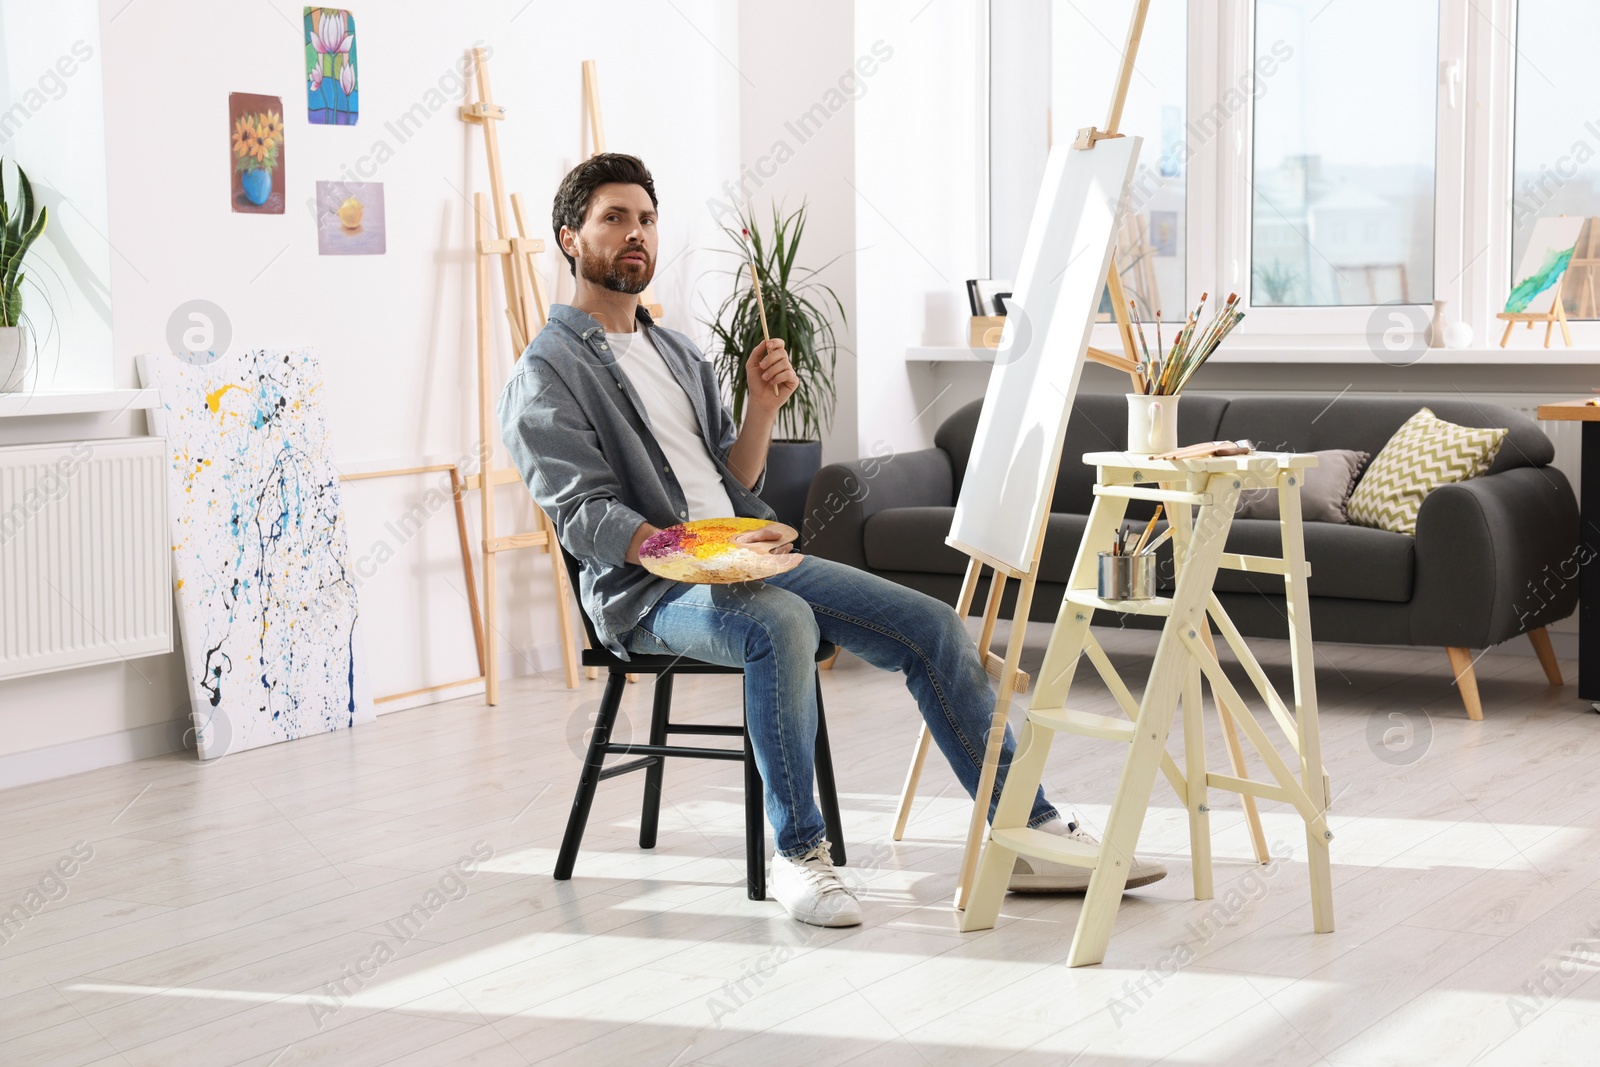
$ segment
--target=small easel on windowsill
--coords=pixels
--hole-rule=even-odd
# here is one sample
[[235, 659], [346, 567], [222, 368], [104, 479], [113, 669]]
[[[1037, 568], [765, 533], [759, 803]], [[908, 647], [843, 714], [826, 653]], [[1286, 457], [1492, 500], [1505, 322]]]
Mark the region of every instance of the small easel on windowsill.
[[1569, 328], [1562, 297], [1558, 291], [1555, 296], [1550, 310], [1536, 313], [1517, 313], [1501, 312], [1496, 314], [1496, 318], [1508, 322], [1500, 342], [1500, 347], [1506, 347], [1513, 330], [1518, 323], [1525, 322], [1530, 330], [1538, 323], [1545, 323], [1546, 329], [1543, 344], [1544, 349], [1550, 348], [1552, 335], [1556, 325], [1560, 326], [1565, 346], [1569, 348], [1573, 346], [1573, 341]]

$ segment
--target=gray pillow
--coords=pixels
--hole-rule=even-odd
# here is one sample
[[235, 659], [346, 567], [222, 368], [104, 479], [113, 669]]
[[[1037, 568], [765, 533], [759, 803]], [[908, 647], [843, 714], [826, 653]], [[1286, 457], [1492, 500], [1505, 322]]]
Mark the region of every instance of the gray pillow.
[[[1327, 450], [1311, 453], [1319, 458], [1318, 465], [1305, 471], [1305, 480], [1300, 493], [1303, 520], [1342, 524], [1349, 523], [1346, 508], [1362, 471], [1371, 458], [1371, 453], [1346, 450]], [[1255, 490], [1241, 493], [1235, 517], [1276, 520], [1280, 518], [1277, 490]]]

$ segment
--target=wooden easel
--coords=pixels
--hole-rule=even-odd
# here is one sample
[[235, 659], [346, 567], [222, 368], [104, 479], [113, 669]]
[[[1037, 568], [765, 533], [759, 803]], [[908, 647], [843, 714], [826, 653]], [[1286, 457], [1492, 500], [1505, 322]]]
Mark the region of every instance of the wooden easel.
[[479, 674], [473, 677], [374, 698], [374, 704], [381, 704], [433, 692], [486, 681], [485, 641], [465, 516], [464, 495], [466, 484], [459, 467], [454, 464], [432, 464], [409, 467], [340, 475], [340, 481], [347, 482], [402, 476], [410, 476], [449, 471], [452, 497], [470, 617], [472, 622]]
[[[1167, 461], [1107, 451], [1083, 457], [1098, 470], [1095, 499], [996, 813], [961, 928], [965, 932], [993, 927], [1018, 853], [1092, 870], [1067, 963], [1074, 967], [1103, 961], [1158, 770], [1166, 775], [1188, 813], [1195, 899], [1213, 898], [1208, 789], [1290, 803], [1305, 823], [1314, 930], [1329, 933], [1334, 925], [1327, 812], [1332, 796], [1321, 756], [1300, 495], [1305, 469], [1316, 464], [1315, 456], [1277, 453]], [[1129, 746], [1099, 848], [1026, 826], [1056, 733], [1124, 742]], [[1176, 586], [1170, 598], [1112, 602], [1096, 595], [1099, 551], [1120, 527], [1131, 499], [1163, 502], [1174, 527]], [[1292, 716], [1212, 590], [1218, 568], [1283, 576], [1294, 685]], [[1089, 631], [1095, 611], [1134, 612], [1167, 617], [1141, 700], [1136, 701]], [[1199, 678], [1210, 680], [1222, 718], [1243, 728], [1276, 782], [1208, 772]], [[1278, 491], [1282, 558], [1223, 552], [1240, 493], [1260, 489]], [[1214, 620], [1298, 756], [1299, 780], [1219, 665], [1208, 628]], [[1076, 667], [1085, 653], [1098, 670], [1125, 715], [1117, 717], [1071, 708], [1066, 703]], [[1181, 773], [1164, 745], [1180, 699], [1183, 707], [1185, 766]]]
[[479, 472], [466, 479], [465, 489], [479, 491], [482, 528], [486, 704], [498, 704], [498, 671], [496, 559], [499, 552], [541, 547], [550, 557], [567, 687], [576, 688], [580, 679], [567, 572], [553, 523], [542, 509], [536, 508], [536, 530], [502, 536], [497, 532], [494, 499], [496, 486], [523, 482], [516, 468], [494, 468], [493, 457], [499, 430], [494, 410], [495, 377], [491, 363], [491, 260], [500, 264], [512, 344], [518, 358], [546, 321], [547, 303], [533, 257], [544, 249], [544, 241], [527, 236], [527, 218], [521, 192], [510, 197], [517, 233], [510, 237], [496, 124], [505, 118], [505, 110], [492, 99], [484, 49], [473, 49], [478, 102], [460, 107], [460, 119], [483, 128], [492, 194], [493, 232], [491, 236], [490, 199], [481, 192], [474, 194], [475, 274], [478, 395], [481, 463]]
[[[1020, 571], [967, 545], [946, 541], [970, 556], [956, 607], [959, 616], [966, 619], [985, 565], [992, 571], [977, 648], [987, 673], [998, 681], [998, 691], [983, 763], [971, 813], [955, 898], [955, 907], [964, 908], [978, 862], [1013, 693], [1027, 694], [1030, 677], [1019, 667], [1050, 511], [1046, 504], [1028, 569]], [[1091, 126], [1079, 131], [1072, 148], [1091, 151], [1097, 141], [1121, 136], [1118, 129], [1150, 0], [1139, 0], [1134, 10], [1104, 132]], [[1138, 391], [1136, 348], [1125, 294], [1113, 254], [1106, 279], [1122, 345], [1122, 356], [1090, 347], [1088, 359], [1127, 372]], [[925, 724], [920, 728], [898, 805], [892, 837], [897, 841], [902, 838], [931, 740]], [[1019, 581], [1005, 657], [998, 655], [990, 648], [1007, 580]], [[1257, 860], [1264, 864], [1270, 859], [1253, 799], [1245, 797], [1245, 811]], [[1230, 721], [1222, 716], [1236, 773], [1243, 776], [1242, 753]], [[1060, 454], [1050, 457], [1050, 471], [1044, 483], [1046, 502], [1051, 498], [1059, 470]]]
[[[595, 60], [584, 60], [582, 64], [583, 94], [587, 112], [591, 146], [590, 158], [606, 151], [605, 137], [600, 105], [597, 66]], [[664, 317], [664, 307], [655, 300], [652, 286], [647, 285], [639, 298], [654, 321], [660, 322]]]

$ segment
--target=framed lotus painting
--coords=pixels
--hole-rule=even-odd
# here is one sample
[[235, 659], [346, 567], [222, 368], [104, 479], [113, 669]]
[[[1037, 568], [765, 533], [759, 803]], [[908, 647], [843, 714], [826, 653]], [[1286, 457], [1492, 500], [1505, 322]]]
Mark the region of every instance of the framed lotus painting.
[[305, 7], [303, 15], [309, 122], [313, 124], [355, 125], [358, 117], [358, 100], [356, 30], [354, 17], [348, 10], [318, 7]]

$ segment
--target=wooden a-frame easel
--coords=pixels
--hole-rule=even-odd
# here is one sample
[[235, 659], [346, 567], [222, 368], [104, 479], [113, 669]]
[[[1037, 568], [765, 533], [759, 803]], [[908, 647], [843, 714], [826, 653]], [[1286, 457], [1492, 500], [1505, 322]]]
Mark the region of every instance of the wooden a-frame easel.
[[[587, 113], [590, 138], [590, 158], [606, 151], [606, 144], [600, 102], [597, 67], [595, 60], [584, 60], [582, 64], [583, 94]], [[638, 299], [654, 320], [660, 322], [664, 317], [664, 307], [654, 299], [653, 286], [647, 285]]]
[[483, 563], [483, 619], [485, 635], [486, 704], [498, 704], [498, 668], [496, 559], [499, 552], [541, 547], [550, 557], [567, 688], [579, 686], [578, 659], [571, 608], [572, 597], [562, 551], [551, 519], [536, 506], [536, 530], [504, 535], [497, 532], [493, 490], [500, 485], [523, 482], [520, 474], [514, 467], [496, 469], [493, 460], [498, 427], [494, 409], [495, 377], [491, 363], [492, 319], [491, 309], [492, 259], [500, 265], [512, 342], [517, 359], [545, 323], [548, 305], [533, 256], [544, 250], [544, 241], [528, 236], [527, 219], [521, 192], [509, 198], [517, 232], [510, 236], [496, 124], [505, 118], [504, 108], [492, 101], [485, 49], [475, 47], [473, 54], [478, 101], [460, 108], [460, 119], [483, 128], [491, 186], [493, 219], [491, 235], [490, 198], [480, 192], [473, 195], [480, 470], [466, 479], [465, 489], [480, 491]]
[[[1020, 572], [976, 549], [947, 538], [947, 542], [970, 556], [956, 606], [957, 614], [964, 619], [969, 612], [985, 565], [992, 573], [977, 645], [986, 672], [998, 682], [997, 696], [964, 847], [955, 898], [956, 908], [964, 908], [976, 871], [1013, 694], [1027, 694], [1030, 678], [1019, 666], [1050, 513], [1047, 502], [1028, 568]], [[1138, 0], [1131, 20], [1104, 131], [1090, 126], [1079, 131], [1072, 147], [1089, 151], [1098, 140], [1124, 136], [1118, 132], [1150, 0]], [[1106, 284], [1116, 319], [1123, 356], [1090, 348], [1089, 359], [1129, 373], [1137, 388], [1136, 370], [1138, 357], [1126, 298], [1114, 254], [1107, 273]], [[896, 813], [892, 837], [898, 841], [903, 835], [931, 739], [925, 724], [920, 727]], [[1019, 583], [1004, 658], [990, 649], [1006, 584], [1013, 579]], [[1242, 799], [1256, 860], [1265, 865], [1270, 859], [1254, 798], [1247, 795]], [[1219, 710], [1235, 774], [1245, 776], [1242, 750], [1233, 721]], [[1043, 485], [1046, 502], [1053, 496], [1061, 456], [1050, 456], [1051, 469]]]

